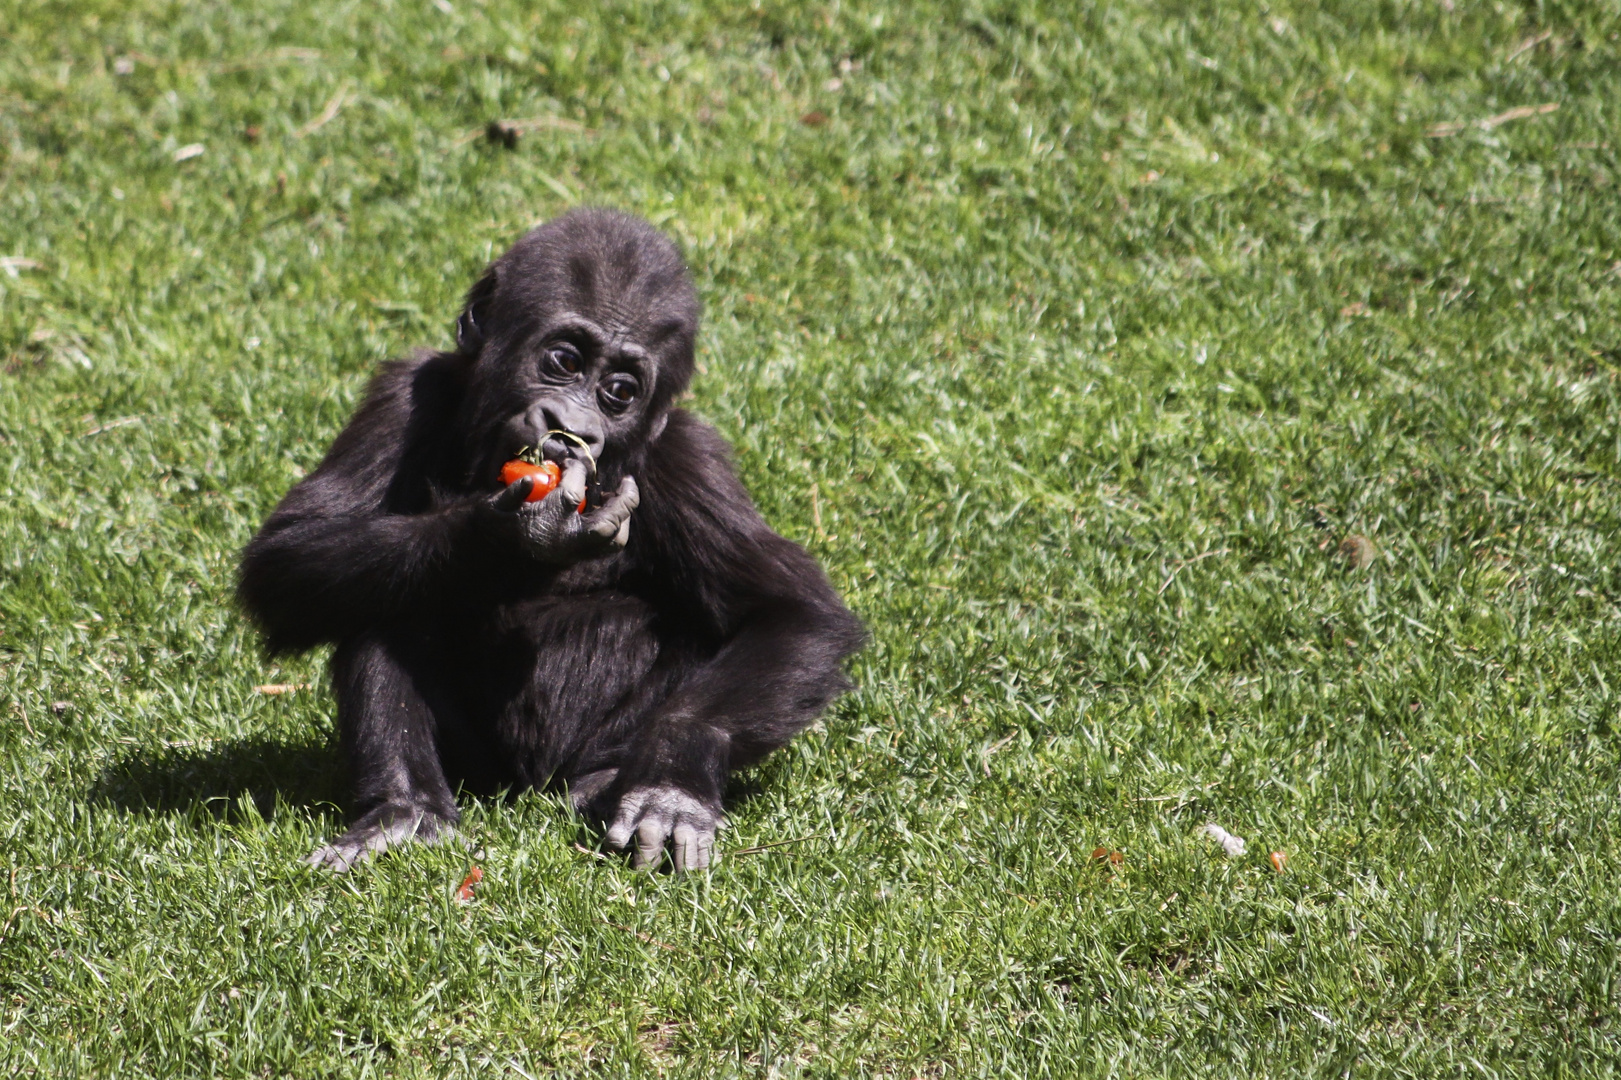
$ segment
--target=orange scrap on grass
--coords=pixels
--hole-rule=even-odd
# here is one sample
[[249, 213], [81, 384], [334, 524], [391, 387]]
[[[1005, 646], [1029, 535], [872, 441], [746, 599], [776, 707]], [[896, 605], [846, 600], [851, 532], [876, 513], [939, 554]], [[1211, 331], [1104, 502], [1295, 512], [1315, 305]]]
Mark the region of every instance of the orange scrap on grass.
[[482, 870], [479, 866], [473, 865], [461, 883], [455, 894], [458, 901], [466, 904], [474, 899], [474, 888], [482, 882], [484, 875]]
[[1286, 867], [1287, 857], [1286, 853], [1282, 851], [1272, 851], [1269, 855], [1270, 862], [1277, 873], [1283, 873]]

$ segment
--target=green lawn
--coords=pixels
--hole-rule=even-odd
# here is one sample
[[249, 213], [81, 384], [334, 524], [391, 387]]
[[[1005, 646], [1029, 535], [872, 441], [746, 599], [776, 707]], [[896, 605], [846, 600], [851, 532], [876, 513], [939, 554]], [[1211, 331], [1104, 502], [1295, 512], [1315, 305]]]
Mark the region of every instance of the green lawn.
[[[1621, 587], [1614, 542], [1621, 528], [1621, 9], [1609, 2], [1027, 3], [264, 0], [234, 5], [0, 0], [0, 1045], [0, 1075], [146, 1076], [1522, 1076], [1614, 1074], [1621, 1051]], [[270, 663], [231, 600], [236, 554], [286, 488], [318, 460], [381, 359], [449, 341], [459, 298], [486, 260], [532, 224], [582, 201], [642, 212], [679, 239], [707, 304], [694, 406], [726, 433], [767, 520], [814, 551], [874, 634], [849, 695], [808, 735], [734, 787], [720, 867], [705, 876], [640, 875], [606, 858], [553, 796], [466, 807], [487, 880], [471, 905], [451, 898], [473, 855], [458, 846], [400, 852], [340, 879], [298, 863], [343, 821], [324, 657]], [[1234, 859], [1198, 831], [1211, 821], [1249, 841]], [[483, 137], [496, 118], [525, 122], [514, 149]]]

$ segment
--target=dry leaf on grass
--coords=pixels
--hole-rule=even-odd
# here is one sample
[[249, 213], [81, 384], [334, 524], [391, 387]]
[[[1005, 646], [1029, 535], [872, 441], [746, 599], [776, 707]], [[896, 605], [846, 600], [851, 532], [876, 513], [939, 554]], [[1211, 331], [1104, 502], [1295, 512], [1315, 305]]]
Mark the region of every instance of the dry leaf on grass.
[[1340, 556], [1352, 569], [1364, 569], [1372, 565], [1377, 557], [1377, 548], [1368, 536], [1353, 533], [1341, 543], [1338, 550]]

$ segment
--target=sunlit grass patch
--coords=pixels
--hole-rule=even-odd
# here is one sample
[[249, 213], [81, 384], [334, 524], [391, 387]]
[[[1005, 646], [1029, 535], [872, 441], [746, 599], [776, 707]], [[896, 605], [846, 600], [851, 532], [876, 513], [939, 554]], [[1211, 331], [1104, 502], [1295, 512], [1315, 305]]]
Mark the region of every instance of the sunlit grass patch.
[[[421, 1], [401, 5], [7, 5], [0, 16], [0, 844], [0, 1060], [9, 1074], [182, 1075], [1591, 1075], [1614, 1070], [1618, 936], [1616, 693], [1621, 216], [1616, 211], [1620, 20], [1602, 5], [1395, 5], [519, 4]], [[323, 657], [270, 663], [230, 601], [236, 553], [281, 494], [317, 462], [381, 359], [449, 342], [459, 298], [487, 259], [532, 224], [582, 201], [641, 212], [682, 243], [707, 306], [693, 406], [723, 430], [768, 521], [815, 552], [874, 633], [851, 694], [805, 737], [735, 786], [719, 869], [702, 877], [643, 876], [599, 856], [555, 796], [466, 805], [469, 844], [400, 852], [343, 880], [311, 874], [298, 860], [343, 820]], [[1232, 858], [1199, 830], [1212, 821], [1247, 841]], [[470, 904], [452, 896], [475, 858], [487, 875]]]

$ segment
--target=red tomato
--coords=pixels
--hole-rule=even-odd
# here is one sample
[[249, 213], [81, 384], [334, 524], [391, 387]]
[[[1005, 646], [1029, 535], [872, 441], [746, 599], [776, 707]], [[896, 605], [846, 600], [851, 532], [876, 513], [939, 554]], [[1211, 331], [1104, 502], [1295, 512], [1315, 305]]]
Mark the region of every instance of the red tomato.
[[501, 471], [501, 480], [504, 485], [509, 485], [521, 478], [528, 476], [533, 477], [531, 489], [526, 499], [527, 502], [536, 502], [546, 497], [559, 484], [561, 477], [561, 470], [554, 462], [546, 461], [536, 465], [519, 460], [513, 460], [504, 464]]
[[[556, 488], [561, 478], [561, 468], [549, 460], [536, 465], [519, 460], [513, 460], [504, 464], [501, 471], [501, 482], [507, 486], [526, 475], [535, 477], [525, 502], [535, 502], [544, 498]], [[584, 513], [587, 506], [587, 498], [583, 496], [577, 507], [577, 512]]]

